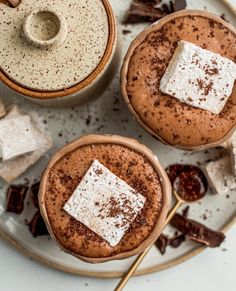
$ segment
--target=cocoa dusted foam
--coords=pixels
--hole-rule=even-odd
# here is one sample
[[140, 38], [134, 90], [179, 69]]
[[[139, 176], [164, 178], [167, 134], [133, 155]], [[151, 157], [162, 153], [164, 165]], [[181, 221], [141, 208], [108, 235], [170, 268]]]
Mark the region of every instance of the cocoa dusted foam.
[[195, 44], [203, 48], [219, 54], [235, 62], [236, 62], [236, 30], [229, 24], [218, 17], [203, 11], [199, 11], [185, 10], [171, 15], [162, 20], [155, 25], [145, 31], [134, 41], [129, 50], [124, 63], [122, 71], [122, 89], [124, 97], [131, 110], [144, 128], [156, 137], [169, 144], [184, 149], [201, 149], [205, 147], [215, 146], [232, 134], [236, 124], [236, 85], [232, 94], [228, 100], [224, 109], [219, 115], [197, 108], [192, 107], [181, 102], [170, 96], [161, 93], [159, 89], [161, 80], [176, 48], [177, 44], [181, 39]]
[[[58, 156], [55, 162], [48, 167], [41, 183], [40, 192], [40, 204], [43, 216], [49, 226], [50, 224], [51, 233], [62, 248], [68, 252], [85, 260], [91, 258], [90, 261], [95, 262], [100, 258], [104, 261], [114, 257], [121, 258], [122, 254], [131, 252], [136, 249], [152, 236], [152, 232], [155, 232], [154, 237], [158, 235], [164, 225], [165, 218], [169, 202], [170, 192], [170, 187], [169, 182], [164, 170], [157, 171], [156, 158], [152, 161], [145, 155], [145, 151], [141, 153], [132, 149], [132, 142], [138, 147], [146, 149], [150, 156], [150, 151], [140, 144], [130, 139], [118, 137], [118, 143], [116, 137], [114, 137], [91, 136], [81, 138], [86, 140], [86, 144], [82, 143], [77, 146], [72, 146], [74, 150], [64, 152]], [[121, 240], [115, 247], [111, 247], [106, 241], [66, 213], [63, 208], [66, 203], [95, 159], [105, 166], [113, 173], [120, 178], [146, 198], [145, 205]], [[130, 147], [122, 143], [122, 139], [131, 141]], [[159, 230], [154, 230], [159, 223]], [[94, 138], [98, 141], [93, 143]]]

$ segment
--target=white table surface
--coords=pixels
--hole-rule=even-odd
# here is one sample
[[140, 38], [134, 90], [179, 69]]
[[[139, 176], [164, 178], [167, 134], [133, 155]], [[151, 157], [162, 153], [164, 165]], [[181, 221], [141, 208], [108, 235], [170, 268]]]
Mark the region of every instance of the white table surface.
[[[157, 273], [140, 277], [132, 278], [128, 284], [125, 290], [133, 290], [137, 291], [141, 290], [178, 291], [232, 291], [236, 290], [236, 225], [228, 232], [226, 241], [219, 249], [209, 249], [188, 261], [176, 267]], [[99, 291], [113, 290], [117, 282], [117, 279], [94, 279], [67, 274], [54, 270], [48, 268], [24, 256], [7, 244], [4, 240], [0, 239], [0, 291], [79, 291], [83, 290], [90, 291], [94, 290]]]

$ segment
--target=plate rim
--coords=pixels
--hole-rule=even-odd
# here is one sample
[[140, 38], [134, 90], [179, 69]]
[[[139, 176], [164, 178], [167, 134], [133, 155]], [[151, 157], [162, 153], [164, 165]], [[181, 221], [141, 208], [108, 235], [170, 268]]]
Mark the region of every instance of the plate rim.
[[[58, 270], [67, 273], [75, 275], [88, 277], [105, 279], [118, 278], [122, 277], [124, 274], [124, 272], [114, 271], [107, 271], [101, 272], [93, 271], [89, 271], [81, 269], [81, 270], [66, 266], [60, 263], [57, 263], [47, 259], [42, 256], [36, 254], [25, 246], [22, 242], [13, 237], [13, 235], [5, 230], [1, 225], [0, 227], [0, 238], [3, 238], [19, 251], [21, 253], [29, 258], [33, 259], [33, 260], [42, 264], [52, 269]], [[135, 272], [134, 276], [140, 276], [155, 273], [178, 265], [190, 259], [204, 251], [208, 247], [202, 246], [198, 246], [183, 255], [181, 255], [176, 258], [160, 264]], [[236, 211], [223, 226], [218, 230], [224, 233], [228, 231], [236, 222]]]

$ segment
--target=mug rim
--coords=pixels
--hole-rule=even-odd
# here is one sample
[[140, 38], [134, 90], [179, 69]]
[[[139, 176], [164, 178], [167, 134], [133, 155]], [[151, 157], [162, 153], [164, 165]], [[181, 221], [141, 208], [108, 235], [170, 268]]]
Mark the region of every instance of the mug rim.
[[120, 87], [122, 96], [129, 110], [135, 119], [143, 129], [153, 137], [163, 143], [171, 146], [177, 149], [189, 151], [199, 151], [208, 149], [223, 145], [226, 141], [230, 139], [236, 130], [236, 124], [229, 129], [225, 136], [218, 140], [208, 143], [199, 145], [195, 145], [191, 146], [183, 144], [171, 144], [163, 138], [155, 131], [145, 123], [140, 116], [131, 103], [127, 91], [127, 76], [129, 68], [130, 61], [132, 57], [135, 50], [145, 38], [147, 35], [158, 28], [160, 28], [165, 24], [170, 21], [179, 17], [186, 16], [204, 16], [210, 19], [215, 20], [223, 25], [236, 34], [236, 28], [231, 24], [225, 21], [218, 16], [210, 12], [202, 10], [189, 9], [185, 9], [171, 14], [159, 20], [148, 27], [137, 36], [132, 42], [128, 49], [121, 68], [120, 75]]
[[[155, 242], [163, 230], [167, 215], [171, 205], [172, 187], [169, 179], [164, 169], [155, 155], [148, 147], [132, 138], [123, 136], [106, 134], [103, 135], [93, 134], [84, 135], [61, 148], [53, 156], [43, 173], [40, 185], [39, 194], [39, 201], [40, 211], [51, 237], [55, 240], [61, 249], [85, 262], [94, 263], [100, 263], [115, 260], [119, 260], [131, 257], [140, 253]], [[63, 246], [58, 241], [51, 226], [49, 219], [45, 200], [48, 177], [55, 164], [66, 155], [83, 146], [91, 145], [93, 144], [110, 144], [121, 145], [130, 149], [146, 157], [153, 168], [158, 175], [162, 190], [162, 207], [158, 218], [153, 228], [145, 239], [141, 243], [141, 244], [133, 249], [105, 257], [88, 257], [69, 251]]]

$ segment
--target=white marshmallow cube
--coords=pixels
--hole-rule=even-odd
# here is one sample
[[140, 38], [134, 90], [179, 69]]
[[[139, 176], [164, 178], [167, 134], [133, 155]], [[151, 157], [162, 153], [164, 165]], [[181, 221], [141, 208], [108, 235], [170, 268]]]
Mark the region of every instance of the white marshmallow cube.
[[5, 161], [21, 155], [27, 153], [32, 152], [38, 149], [38, 145], [36, 141], [35, 137], [32, 132], [30, 117], [26, 115], [20, 116], [15, 118], [11, 118], [5, 119], [0, 120], [0, 157], [2, 157], [2, 160]]
[[[51, 134], [45, 129], [47, 128], [42, 127], [38, 120], [39, 117], [35, 112], [37, 119], [31, 116], [31, 121], [32, 131], [37, 141], [39, 148], [35, 151], [31, 153], [27, 153], [23, 155], [16, 157], [13, 159], [5, 161], [0, 161], [0, 177], [4, 179], [5, 181], [9, 183], [13, 181], [17, 178], [23, 173], [30, 167], [36, 163], [52, 146], [53, 142], [52, 141]], [[7, 114], [5, 118], [6, 119], [18, 117], [23, 115], [19, 109], [17, 105], [13, 105]]]
[[82, 223], [91, 230], [106, 241], [113, 247], [118, 244], [130, 226], [144, 206], [146, 200], [145, 197], [138, 193], [125, 182], [111, 172], [103, 165], [95, 159], [92, 164], [68, 201], [64, 206], [64, 210], [71, 216], [78, 221]]
[[209, 162], [206, 166], [205, 168], [205, 172], [208, 179], [210, 185], [214, 192], [218, 194], [224, 194], [228, 193], [231, 189], [236, 189], [236, 182], [235, 177], [232, 171], [231, 161], [230, 160], [230, 155], [229, 157], [228, 155], [223, 157], [218, 160]]
[[220, 55], [207, 50], [186, 41], [180, 40], [175, 52], [160, 83], [160, 91], [171, 96], [188, 105], [209, 111], [215, 114], [219, 114], [223, 109], [226, 104], [228, 99], [232, 93], [236, 76], [236, 64], [232, 61]]

